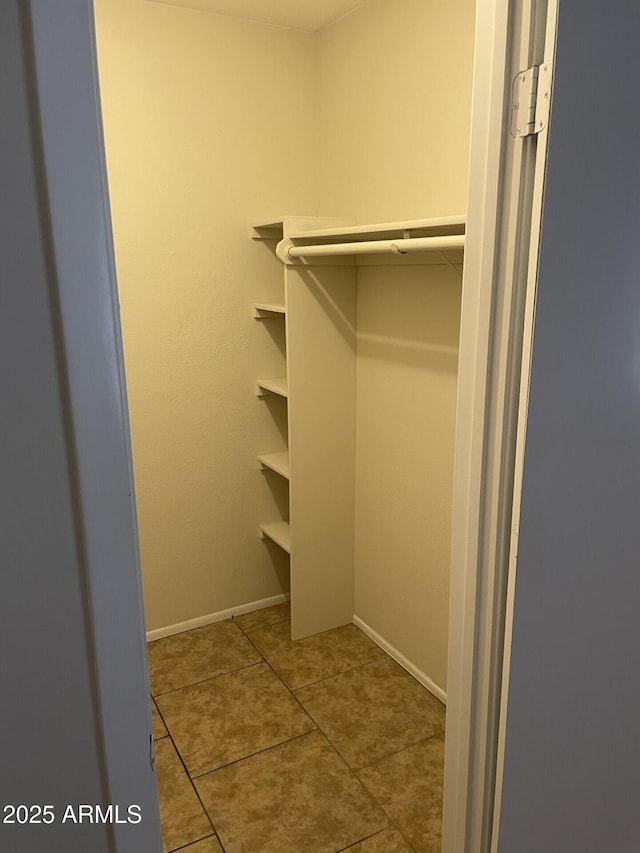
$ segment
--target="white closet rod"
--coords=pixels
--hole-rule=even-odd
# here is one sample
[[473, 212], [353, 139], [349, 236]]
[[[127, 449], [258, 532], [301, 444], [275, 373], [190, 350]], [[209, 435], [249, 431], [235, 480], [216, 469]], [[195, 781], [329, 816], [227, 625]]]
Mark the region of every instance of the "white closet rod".
[[278, 255], [286, 262], [302, 257], [311, 257], [362, 254], [392, 253], [401, 255], [406, 253], [433, 250], [464, 249], [464, 235], [451, 235], [445, 236], [424, 237], [328, 244], [301, 246], [295, 246], [288, 239], [278, 246]]

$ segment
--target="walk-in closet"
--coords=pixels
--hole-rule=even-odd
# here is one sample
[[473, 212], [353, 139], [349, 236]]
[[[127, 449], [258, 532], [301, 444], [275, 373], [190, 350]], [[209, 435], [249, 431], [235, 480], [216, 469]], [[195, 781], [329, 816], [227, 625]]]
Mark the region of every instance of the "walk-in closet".
[[[446, 704], [450, 550], [458, 355], [467, 196], [474, 23], [474, 0], [95, 0], [98, 64], [124, 348], [150, 670], [158, 725], [180, 728], [171, 692], [183, 683], [170, 675], [184, 661], [185, 645], [156, 661], [154, 642], [197, 643], [198, 629], [224, 623], [239, 630], [223, 642], [240, 663], [191, 677], [192, 688], [221, 672], [245, 673], [269, 660], [267, 639], [257, 637], [272, 621], [293, 643], [345, 626], [367, 637], [367, 652], [344, 672], [388, 654], [430, 698]], [[438, 841], [401, 837], [402, 820], [389, 819], [333, 844], [336, 850], [361, 842], [364, 850], [436, 850]], [[285, 686], [303, 693], [326, 675], [301, 680], [282, 669]], [[221, 850], [250, 850], [224, 832], [213, 826]], [[186, 842], [204, 844], [209, 835], [201, 829]], [[364, 838], [383, 832], [385, 838], [365, 848]], [[419, 718], [444, 722], [444, 709]], [[243, 757], [232, 752], [218, 767]], [[290, 630], [282, 614], [290, 606]]]
[[[640, 4], [541, 0], [3, 0], [0, 4], [0, 240], [2, 547], [2, 782], [5, 795], [0, 850], [15, 853], [554, 853], [632, 850], [638, 837], [637, 670], [640, 527], [638, 348], [637, 134], [626, 91], [637, 74]], [[594, 673], [602, 672], [607, 690], [593, 689]]]
[[[474, 14], [471, 0], [447, 3], [413, 0], [295, 4], [288, 22], [285, 3], [237, 4], [241, 17], [231, 17], [236, 4], [199, 0], [164, 3], [147, 0], [96, 0], [96, 18], [102, 105], [125, 353], [147, 625], [151, 635], [254, 602], [271, 601], [289, 591], [289, 573], [304, 602], [292, 601], [295, 634], [302, 636], [359, 618], [446, 692], [446, 642], [456, 375], [462, 260], [459, 238], [449, 250], [332, 256], [283, 264], [274, 252], [284, 233], [300, 235], [311, 225], [313, 243], [388, 240], [442, 232], [421, 226], [444, 220], [449, 233], [463, 234], [466, 203]], [[266, 4], [274, 8], [269, 22], [242, 19]], [[292, 390], [288, 401], [272, 383], [287, 376]], [[291, 444], [291, 478], [281, 465]], [[275, 547], [260, 537], [260, 529], [274, 532]]]

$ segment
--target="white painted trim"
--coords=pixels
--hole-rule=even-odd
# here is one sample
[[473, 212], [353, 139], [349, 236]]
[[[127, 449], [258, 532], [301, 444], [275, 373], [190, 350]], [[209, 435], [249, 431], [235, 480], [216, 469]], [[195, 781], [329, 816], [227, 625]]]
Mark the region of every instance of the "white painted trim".
[[422, 671], [408, 658], [360, 618], [354, 614], [353, 623], [364, 633], [398, 663], [423, 686], [444, 704], [447, 704], [447, 693], [433, 681], [427, 674]]
[[22, 56], [29, 62], [29, 39], [35, 68], [34, 89], [26, 93], [41, 142], [43, 162], [37, 166], [47, 184], [42, 211], [49, 217], [50, 283], [53, 303], [58, 300], [61, 378], [67, 393], [70, 477], [75, 482], [78, 552], [86, 580], [87, 616], [93, 640], [86, 651], [96, 682], [96, 748], [102, 751], [109, 802], [140, 804], [144, 818], [139, 824], [116, 823], [109, 848], [120, 853], [154, 853], [162, 848], [156, 777], [151, 754], [151, 709], [143, 625], [142, 599], [123, 356], [101, 122], [92, 2], [81, 0], [52, 4], [44, 0], [19, 4], [24, 13]]
[[474, 694], [477, 660], [478, 585], [481, 572], [480, 526], [487, 497], [484, 493], [486, 431], [489, 402], [489, 369], [491, 338], [492, 294], [497, 253], [498, 213], [508, 34], [509, 4], [503, 0], [479, 0], [476, 12], [475, 61], [471, 133], [467, 239], [464, 265], [453, 498], [448, 669], [449, 696], [445, 753], [442, 853], [465, 853], [482, 850], [480, 836], [472, 838], [474, 739], [477, 711]]
[[445, 763], [442, 853], [488, 853], [491, 841], [501, 677], [505, 641], [503, 621], [508, 570], [520, 370], [527, 280], [526, 271], [533, 189], [531, 178], [536, 152], [533, 140], [516, 142], [505, 132], [512, 78], [519, 69], [528, 67], [537, 55], [537, 35], [546, 4], [538, 0], [478, 0], [476, 24], [476, 44], [467, 235], [464, 267], [453, 502], [448, 677], [449, 691]]
[[179, 623], [146, 632], [147, 643], [170, 636], [229, 619], [236, 616], [284, 603], [290, 599], [290, 595], [286, 593], [244, 604]]
[[[496, 768], [495, 791], [492, 826], [491, 853], [497, 853], [498, 849], [506, 741], [506, 733], [515, 594], [515, 590], [526, 433], [530, 386], [541, 231], [547, 156], [551, 113], [546, 128], [538, 134], [532, 211], [531, 234], [522, 354], [519, 405], [514, 466], [514, 479], [511, 536], [508, 577], [505, 608], [504, 646]], [[556, 39], [558, 22], [559, 0], [548, 0], [544, 53], [544, 59], [555, 65]]]

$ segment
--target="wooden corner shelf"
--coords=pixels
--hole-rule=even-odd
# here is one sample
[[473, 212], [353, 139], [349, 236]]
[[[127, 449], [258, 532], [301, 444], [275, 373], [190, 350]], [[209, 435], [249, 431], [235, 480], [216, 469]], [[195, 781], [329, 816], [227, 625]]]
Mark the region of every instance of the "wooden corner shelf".
[[276, 453], [259, 455], [257, 458], [261, 468], [268, 468], [288, 480], [290, 477], [290, 472], [289, 455], [288, 451]]
[[257, 396], [264, 396], [268, 394], [275, 394], [287, 398], [288, 396], [288, 381], [286, 377], [281, 378], [263, 379], [256, 380], [257, 390]]
[[256, 319], [266, 319], [278, 317], [284, 317], [286, 313], [285, 305], [273, 303], [254, 303], [252, 307], [253, 317]]
[[260, 534], [263, 539], [266, 537], [270, 539], [274, 542], [286, 552], [290, 554], [290, 527], [288, 521], [275, 521], [266, 523], [260, 525]]

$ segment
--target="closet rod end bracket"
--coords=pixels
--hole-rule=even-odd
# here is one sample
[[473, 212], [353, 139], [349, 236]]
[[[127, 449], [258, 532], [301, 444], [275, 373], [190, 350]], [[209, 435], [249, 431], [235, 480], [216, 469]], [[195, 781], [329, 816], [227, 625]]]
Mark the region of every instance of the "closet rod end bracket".
[[295, 263], [295, 260], [289, 254], [290, 249], [294, 247], [293, 243], [289, 238], [285, 238], [276, 245], [276, 254], [283, 264], [287, 265], [291, 265]]

